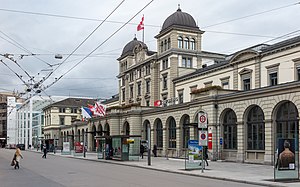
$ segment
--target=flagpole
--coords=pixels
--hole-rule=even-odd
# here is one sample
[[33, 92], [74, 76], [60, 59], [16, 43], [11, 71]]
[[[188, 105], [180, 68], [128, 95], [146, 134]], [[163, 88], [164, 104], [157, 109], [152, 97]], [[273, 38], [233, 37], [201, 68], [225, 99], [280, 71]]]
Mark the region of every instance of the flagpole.
[[143, 26], [144, 26], [142, 39], [143, 43], [145, 43], [144, 38], [145, 25], [144, 24], [144, 14], [143, 16]]

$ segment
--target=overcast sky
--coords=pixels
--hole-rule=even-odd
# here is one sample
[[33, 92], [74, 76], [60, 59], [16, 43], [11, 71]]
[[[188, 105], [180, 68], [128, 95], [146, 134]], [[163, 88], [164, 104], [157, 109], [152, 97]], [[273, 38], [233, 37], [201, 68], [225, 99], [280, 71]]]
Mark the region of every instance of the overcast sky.
[[[158, 34], [166, 18], [177, 10], [179, 3], [182, 11], [190, 14], [195, 20], [200, 29], [204, 31], [202, 43], [203, 50], [220, 53], [230, 54], [245, 48], [272, 40], [268, 45], [280, 41], [271, 39], [295, 32], [292, 36], [299, 35], [299, 29], [300, 5], [297, 0], [253, 0], [249, 1], [233, 0], [177, 0], [155, 0], [135, 17], [133, 17], [152, 0], [126, 0], [112, 13], [112, 12], [123, 0], [5, 0], [1, 0], [0, 9], [0, 55], [11, 54], [16, 63], [0, 56], [4, 63], [0, 63], [0, 92], [13, 91], [23, 92], [26, 87], [22, 80], [28, 84], [40, 81], [55, 69], [54, 73], [41, 85], [47, 95], [71, 96], [109, 98], [113, 95], [118, 93], [118, 81], [116, 77], [119, 71], [117, 58], [120, 57], [123, 47], [134, 38], [135, 34], [139, 40], [142, 40], [142, 32], [137, 32], [136, 28], [143, 15], [145, 16], [145, 42], [150, 50], [157, 51], [154, 36]], [[73, 55], [69, 56], [111, 12], [112, 14], [91, 36]], [[62, 60], [55, 59], [55, 54], [62, 54]], [[132, 21], [117, 32], [132, 17]], [[53, 84], [54, 80], [62, 76], [60, 80]], [[95, 52], [88, 57], [85, 57], [93, 51]], [[34, 78], [34, 82], [26, 74]], [[18, 78], [16, 74], [23, 76]], [[54, 66], [61, 63], [61, 66]]]

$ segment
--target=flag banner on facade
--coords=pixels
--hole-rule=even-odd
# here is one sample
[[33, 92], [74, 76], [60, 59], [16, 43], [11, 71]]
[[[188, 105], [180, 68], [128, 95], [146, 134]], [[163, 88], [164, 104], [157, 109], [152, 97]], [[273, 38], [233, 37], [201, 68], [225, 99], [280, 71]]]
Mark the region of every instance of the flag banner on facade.
[[82, 107], [81, 109], [82, 113], [81, 114], [83, 119], [89, 118], [93, 117], [91, 116], [93, 115], [91, 110], [87, 107]]
[[144, 22], [143, 24], [144, 20], [144, 16], [143, 15], [141, 22], [139, 23], [137, 27], [137, 31], [143, 30], [144, 28]]
[[106, 112], [106, 105], [101, 104], [100, 102], [96, 102], [94, 108], [94, 115], [99, 116], [105, 116]]
[[162, 101], [161, 100], [158, 100], [154, 101], [154, 106], [157, 107], [158, 107], [162, 106]]
[[91, 116], [95, 115], [94, 114], [95, 108], [93, 105], [89, 104], [88, 103], [88, 108], [89, 108], [92, 114]]

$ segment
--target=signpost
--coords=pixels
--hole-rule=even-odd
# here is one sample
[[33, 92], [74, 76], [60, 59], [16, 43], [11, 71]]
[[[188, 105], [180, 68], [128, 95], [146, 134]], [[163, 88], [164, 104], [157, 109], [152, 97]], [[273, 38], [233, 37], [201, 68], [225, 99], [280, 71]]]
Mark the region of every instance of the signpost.
[[[207, 146], [208, 144], [208, 133], [207, 129], [208, 125], [208, 118], [207, 113], [203, 112], [199, 112], [198, 115], [198, 124], [199, 140], [199, 146]], [[202, 165], [201, 163], [202, 169], [202, 174], [204, 171], [204, 165], [203, 161], [204, 155], [202, 150]]]

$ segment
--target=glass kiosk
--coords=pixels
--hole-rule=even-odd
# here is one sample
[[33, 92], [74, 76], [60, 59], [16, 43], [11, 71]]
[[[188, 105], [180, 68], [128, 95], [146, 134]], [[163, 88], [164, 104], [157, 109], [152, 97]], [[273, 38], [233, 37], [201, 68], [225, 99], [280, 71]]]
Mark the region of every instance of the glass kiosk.
[[98, 159], [110, 159], [124, 161], [135, 160], [139, 160], [140, 146], [141, 135], [116, 135], [114, 136], [102, 136], [96, 137], [97, 142], [97, 151]]

